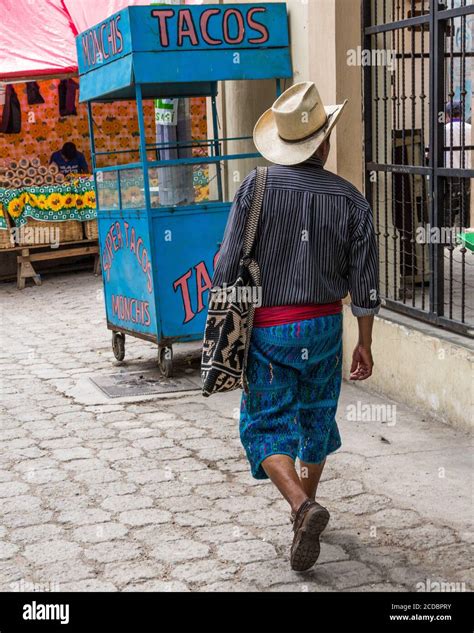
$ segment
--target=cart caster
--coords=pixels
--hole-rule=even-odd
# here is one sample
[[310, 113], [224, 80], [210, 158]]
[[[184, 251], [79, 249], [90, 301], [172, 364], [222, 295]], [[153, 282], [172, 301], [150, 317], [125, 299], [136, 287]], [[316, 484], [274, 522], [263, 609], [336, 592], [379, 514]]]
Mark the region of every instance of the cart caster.
[[112, 334], [112, 350], [116, 360], [120, 361], [124, 360], [125, 354], [125, 336], [123, 333], [114, 331]]
[[167, 347], [159, 347], [158, 352], [158, 360], [159, 368], [163, 376], [167, 378], [171, 377], [173, 373], [173, 350], [171, 346]]

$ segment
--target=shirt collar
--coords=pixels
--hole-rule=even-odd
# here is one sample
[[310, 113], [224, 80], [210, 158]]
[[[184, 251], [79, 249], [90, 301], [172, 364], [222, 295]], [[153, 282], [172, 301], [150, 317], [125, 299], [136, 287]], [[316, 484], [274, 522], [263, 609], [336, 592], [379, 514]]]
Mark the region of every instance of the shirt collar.
[[313, 155], [302, 164], [312, 165], [311, 166], [323, 167], [323, 161], [318, 156], [314, 155]]

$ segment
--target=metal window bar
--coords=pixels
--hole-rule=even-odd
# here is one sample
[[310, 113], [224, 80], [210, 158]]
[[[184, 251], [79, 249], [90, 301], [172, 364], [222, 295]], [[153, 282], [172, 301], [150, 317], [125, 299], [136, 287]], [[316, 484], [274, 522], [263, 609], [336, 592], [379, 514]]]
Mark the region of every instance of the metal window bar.
[[[467, 118], [472, 98], [470, 81], [474, 70], [473, 33], [474, 3], [466, 0], [363, 0], [363, 47], [373, 52], [391, 46], [396, 61], [392, 71], [386, 66], [363, 67], [366, 194], [372, 205], [380, 255], [381, 291], [387, 307], [471, 337], [474, 333], [474, 254], [459, 237], [463, 230], [474, 224], [474, 214], [471, 208], [471, 180], [474, 176], [469, 156], [473, 148]], [[458, 103], [461, 109], [459, 120], [450, 119], [447, 125], [443, 116]]]

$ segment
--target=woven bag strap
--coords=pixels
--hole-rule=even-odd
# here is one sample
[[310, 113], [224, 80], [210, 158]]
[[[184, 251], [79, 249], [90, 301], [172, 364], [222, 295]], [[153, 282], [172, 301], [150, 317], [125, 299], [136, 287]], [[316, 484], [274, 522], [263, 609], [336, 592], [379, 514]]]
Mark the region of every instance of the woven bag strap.
[[267, 177], [268, 167], [256, 167], [256, 175], [251, 207], [246, 221], [243, 248], [243, 259], [247, 258], [251, 255], [255, 242], [261, 212]]

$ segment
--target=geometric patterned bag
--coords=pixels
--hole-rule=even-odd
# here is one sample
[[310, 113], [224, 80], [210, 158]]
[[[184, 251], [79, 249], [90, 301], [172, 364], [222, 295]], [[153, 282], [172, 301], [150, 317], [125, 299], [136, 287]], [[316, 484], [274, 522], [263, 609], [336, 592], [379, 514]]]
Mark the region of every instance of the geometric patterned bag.
[[255, 305], [254, 297], [256, 292], [260, 292], [260, 270], [258, 264], [252, 257], [265, 188], [267, 175], [267, 167], [257, 167], [253, 199], [246, 222], [242, 255], [236, 281], [230, 286], [224, 288], [216, 287], [210, 290], [208, 311], [203, 344], [201, 364], [202, 395], [206, 397], [219, 392], [226, 392], [241, 388], [248, 392], [248, 387], [245, 375], [246, 365], [254, 317]]

